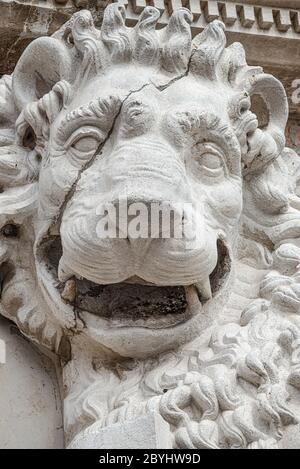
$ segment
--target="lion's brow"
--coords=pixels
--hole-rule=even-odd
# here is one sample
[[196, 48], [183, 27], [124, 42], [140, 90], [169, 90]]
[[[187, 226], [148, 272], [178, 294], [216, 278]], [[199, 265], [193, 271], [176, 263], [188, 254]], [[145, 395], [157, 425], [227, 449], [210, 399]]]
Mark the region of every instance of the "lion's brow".
[[61, 128], [65, 129], [64, 128], [69, 125], [73, 122], [77, 122], [83, 119], [96, 119], [98, 124], [102, 127], [106, 128], [110, 126], [113, 119], [117, 113], [119, 109], [121, 100], [116, 96], [109, 96], [105, 98], [100, 97], [94, 100], [90, 101], [87, 105], [83, 105], [69, 112], [63, 119], [61, 123]]

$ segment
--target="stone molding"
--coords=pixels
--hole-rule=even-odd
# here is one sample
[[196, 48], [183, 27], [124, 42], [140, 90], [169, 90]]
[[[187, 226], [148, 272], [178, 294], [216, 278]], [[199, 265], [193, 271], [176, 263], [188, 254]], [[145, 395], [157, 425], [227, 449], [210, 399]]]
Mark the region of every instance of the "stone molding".
[[[147, 5], [155, 6], [161, 13], [161, 17], [158, 23], [164, 25], [168, 23], [169, 18], [173, 11], [182, 6], [190, 9], [194, 17], [193, 26], [196, 34], [203, 29], [207, 24], [216, 19], [220, 19], [225, 23], [227, 31], [238, 32], [245, 32], [251, 34], [261, 34], [271, 36], [282, 36], [288, 38], [300, 37], [300, 10], [296, 9], [287, 8], [284, 1], [280, 2], [281, 6], [266, 6], [251, 4], [242, 1], [192, 0], [119, 0], [119, 3], [124, 4], [127, 9], [127, 20], [132, 21], [137, 20], [140, 13]], [[51, 8], [56, 7], [64, 9], [71, 9], [75, 7], [102, 10], [107, 4], [113, 2], [99, 0], [91, 2], [91, 0], [22, 0], [18, 3], [31, 4], [41, 8], [46, 7]]]
[[[245, 32], [251, 34], [260, 34], [274, 36], [281, 35], [288, 38], [300, 37], [300, 11], [284, 8], [266, 6], [243, 4], [239, 2], [233, 2], [210, 0], [152, 0], [153, 5], [159, 9], [162, 13], [160, 24], [166, 24], [171, 13], [178, 8], [183, 6], [189, 8], [193, 14], [194, 20], [192, 25], [195, 29], [196, 33], [202, 30], [207, 24], [216, 19], [220, 19], [225, 23], [227, 31], [238, 32]], [[135, 19], [148, 3], [147, 0], [121, 0], [127, 7], [127, 17]]]

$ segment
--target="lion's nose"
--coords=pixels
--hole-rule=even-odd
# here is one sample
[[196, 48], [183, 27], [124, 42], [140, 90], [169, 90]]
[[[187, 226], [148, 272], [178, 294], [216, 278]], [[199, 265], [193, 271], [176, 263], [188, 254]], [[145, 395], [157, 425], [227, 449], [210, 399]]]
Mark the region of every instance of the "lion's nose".
[[115, 199], [103, 209], [103, 213], [105, 212], [112, 231], [118, 238], [126, 238], [130, 241], [137, 239], [161, 239], [180, 238], [184, 237], [184, 229], [191, 220], [192, 212], [192, 208], [189, 204], [160, 199], [150, 199], [134, 197]]

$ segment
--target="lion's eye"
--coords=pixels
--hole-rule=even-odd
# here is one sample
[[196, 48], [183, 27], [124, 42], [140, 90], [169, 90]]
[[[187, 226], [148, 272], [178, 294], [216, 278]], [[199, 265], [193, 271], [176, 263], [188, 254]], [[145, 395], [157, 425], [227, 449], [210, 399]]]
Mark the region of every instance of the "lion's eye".
[[210, 153], [203, 153], [200, 157], [196, 158], [197, 163], [202, 166], [213, 171], [214, 170], [216, 170], [222, 166], [222, 164], [220, 159], [216, 154]]
[[201, 175], [214, 177], [218, 177], [224, 175], [225, 168], [224, 157], [221, 151], [217, 147], [212, 144], [201, 144], [203, 143], [197, 145], [193, 153], [193, 163], [197, 172]]
[[100, 130], [92, 127], [83, 127], [79, 129], [78, 128], [77, 132], [73, 133], [66, 143], [65, 147], [71, 159], [76, 163], [90, 159], [97, 150], [100, 144], [103, 140], [105, 136]]
[[86, 152], [88, 153], [96, 150], [99, 144], [99, 140], [94, 137], [90, 136], [85, 136], [87, 137], [82, 137], [71, 145], [73, 149], [74, 149], [80, 152]]

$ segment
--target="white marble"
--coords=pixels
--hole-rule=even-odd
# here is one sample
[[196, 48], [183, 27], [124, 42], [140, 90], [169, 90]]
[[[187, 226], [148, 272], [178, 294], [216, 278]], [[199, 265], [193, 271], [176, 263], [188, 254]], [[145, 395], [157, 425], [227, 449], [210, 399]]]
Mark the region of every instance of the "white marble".
[[168, 449], [172, 448], [172, 442], [170, 433], [168, 430], [168, 425], [158, 413], [151, 412], [145, 415], [121, 424], [117, 423], [104, 428], [99, 427], [97, 422], [80, 433], [76, 437], [69, 446], [68, 449], [156, 449]]
[[[135, 28], [125, 26], [125, 8], [114, 3], [106, 8], [101, 30], [95, 28], [90, 12], [81, 10], [54, 35], [32, 41], [21, 57], [12, 75], [1, 79], [0, 183], [1, 265], [2, 292], [1, 313], [16, 323], [24, 335], [61, 358], [64, 390], [64, 425], [66, 446], [92, 447], [96, 429], [110, 447], [120, 444], [111, 429], [157, 412], [164, 419], [164, 435], [174, 448], [280, 448], [287, 428], [298, 432], [300, 373], [300, 274], [300, 204], [298, 185], [300, 174], [300, 157], [285, 146], [285, 129], [288, 113], [286, 93], [281, 83], [258, 67], [247, 66], [243, 45], [235, 43], [227, 47], [223, 22], [213, 21], [191, 41], [191, 14], [185, 7], [174, 11], [166, 28], [155, 30], [160, 13], [154, 7], [145, 7]], [[124, 205], [129, 209], [126, 230], [134, 219], [133, 202], [145, 208], [167, 201], [176, 215], [180, 203], [190, 207], [180, 218], [180, 227], [192, 222], [196, 239], [146, 236], [137, 239], [129, 229], [125, 236], [103, 238], [99, 234], [99, 223], [107, 205], [117, 212]], [[252, 97], [259, 96], [267, 118], [266, 126], [258, 128], [259, 112], [251, 109]], [[124, 233], [124, 220], [107, 216], [118, 233]]]

